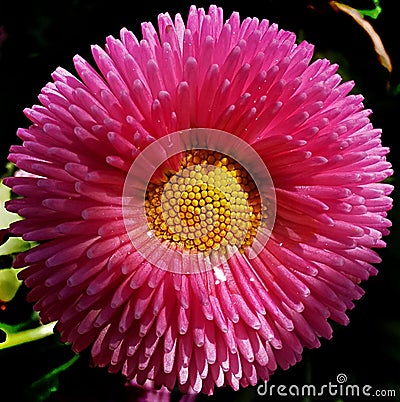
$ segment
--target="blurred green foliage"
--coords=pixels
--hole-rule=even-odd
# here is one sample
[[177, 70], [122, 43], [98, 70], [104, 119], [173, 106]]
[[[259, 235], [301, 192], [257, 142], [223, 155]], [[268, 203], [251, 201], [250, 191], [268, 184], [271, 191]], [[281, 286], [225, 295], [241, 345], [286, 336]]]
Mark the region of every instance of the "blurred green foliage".
[[372, 9], [358, 9], [359, 12], [364, 16], [370, 17], [374, 19], [378, 18], [378, 17], [382, 11], [382, 9], [380, 5], [380, 1], [378, 0], [373, 0], [374, 6], [376, 6]]
[[[137, 7], [137, 3], [119, 0], [103, 3], [93, 0], [39, 0], [34, 2], [1, 1], [0, 7], [0, 76], [1, 166], [5, 165], [9, 146], [19, 141], [15, 136], [16, 128], [29, 125], [21, 110], [37, 102], [37, 96], [50, 77], [51, 72], [59, 65], [73, 72], [72, 58], [77, 52], [90, 61], [90, 45], [96, 43], [103, 45], [108, 34], [117, 36], [120, 28], [127, 27], [140, 37], [140, 23], [147, 20], [156, 23], [157, 13], [168, 11], [172, 15], [178, 12], [185, 16], [192, 1], [184, 0], [151, 2]], [[226, 16], [238, 10], [242, 17], [255, 16], [277, 22], [281, 28], [296, 32], [300, 37], [316, 45], [316, 57], [326, 57], [340, 65], [339, 71], [345, 80], [353, 79], [356, 83], [354, 92], [364, 94], [366, 107], [373, 110], [372, 120], [375, 127], [383, 128], [383, 144], [391, 148], [389, 159], [396, 170], [392, 183], [398, 185], [399, 158], [398, 135], [400, 100], [400, 62], [397, 2], [392, 0], [349, 0], [343, 2], [357, 9], [369, 20], [382, 40], [395, 68], [390, 75], [379, 63], [368, 35], [349, 17], [333, 10], [328, 0], [222, 0], [214, 3], [223, 7]], [[322, 347], [317, 350], [306, 350], [302, 362], [287, 371], [278, 370], [271, 379], [272, 384], [324, 384], [335, 379], [337, 374], [346, 373], [351, 384], [369, 384], [376, 388], [395, 388], [400, 401], [400, 323], [398, 295], [400, 291], [400, 210], [398, 205], [399, 191], [396, 187], [393, 197], [395, 201], [390, 217], [393, 222], [393, 230], [387, 239], [388, 247], [380, 252], [383, 262], [378, 266], [380, 274], [363, 285], [366, 293], [349, 314], [351, 323], [346, 328], [334, 325], [334, 335], [331, 341], [322, 340]], [[83, 352], [79, 358], [54, 335], [40, 340], [0, 351], [0, 401], [35, 402], [39, 401], [108, 402], [126, 400], [121, 376], [108, 374], [105, 369], [91, 369], [89, 352]], [[15, 278], [6, 278], [17, 286], [15, 296], [5, 303], [0, 303], [0, 329], [9, 333], [34, 328], [40, 324], [32, 313], [32, 306], [24, 300], [28, 289], [15, 282]], [[218, 389], [213, 397], [199, 396], [198, 401], [217, 401], [229, 399], [233, 402], [268, 400], [258, 396], [254, 387], [234, 392], [228, 389]], [[29, 246], [19, 240], [2, 245], [1, 268], [9, 270], [13, 252]], [[210, 2], [200, 0], [194, 4], [207, 8]], [[14, 219], [1, 210], [1, 220]], [[178, 393], [173, 393], [172, 401], [178, 400]], [[0, 188], [4, 198], [4, 188]]]

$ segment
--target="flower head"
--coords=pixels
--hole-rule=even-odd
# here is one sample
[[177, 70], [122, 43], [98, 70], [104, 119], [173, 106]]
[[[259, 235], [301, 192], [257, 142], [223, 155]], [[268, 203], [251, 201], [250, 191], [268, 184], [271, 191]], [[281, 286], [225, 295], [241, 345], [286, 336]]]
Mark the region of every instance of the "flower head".
[[[58, 319], [57, 329], [76, 352], [90, 346], [94, 364], [123, 374], [141, 384], [149, 382], [172, 389], [177, 382], [182, 392], [213, 392], [214, 386], [230, 385], [234, 389], [268, 379], [278, 366], [285, 369], [300, 361], [303, 349], [319, 347], [321, 337], [330, 339], [332, 332], [328, 319], [347, 325], [346, 311], [364, 294], [359, 282], [378, 272], [373, 265], [381, 260], [373, 248], [385, 246], [381, 238], [388, 233], [391, 185], [379, 183], [393, 173], [385, 157], [389, 149], [381, 146], [380, 131], [372, 127], [360, 95], [349, 95], [354, 83], [342, 83], [336, 66], [325, 59], [312, 62], [313, 46], [305, 42], [297, 44], [295, 35], [256, 17], [242, 20], [234, 12], [225, 23], [222, 10], [212, 5], [207, 13], [192, 6], [186, 24], [178, 14], [173, 21], [167, 13], [158, 17], [158, 31], [149, 23], [142, 24], [142, 40], [123, 28], [120, 39], [108, 37], [105, 49], [93, 45], [92, 52], [99, 72], [78, 56], [73, 59], [79, 78], [58, 67], [39, 96], [40, 104], [24, 111], [33, 125], [18, 131], [23, 146], [12, 146], [9, 160], [31, 175], [7, 179], [7, 184], [21, 197], [9, 202], [8, 209], [26, 218], [11, 225], [11, 233], [41, 244], [16, 258], [16, 267], [28, 266], [20, 275], [31, 290], [28, 297], [45, 322]], [[176, 153], [168, 154], [169, 145], [178, 147]]]

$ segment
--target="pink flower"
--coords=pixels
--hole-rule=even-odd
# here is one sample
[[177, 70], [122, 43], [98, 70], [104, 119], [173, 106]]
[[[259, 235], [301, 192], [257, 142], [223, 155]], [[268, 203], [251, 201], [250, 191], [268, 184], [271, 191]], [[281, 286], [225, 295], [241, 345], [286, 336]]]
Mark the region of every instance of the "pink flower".
[[[388, 233], [391, 185], [379, 183], [393, 173], [385, 157], [389, 149], [381, 147], [380, 130], [372, 127], [360, 95], [349, 95], [354, 83], [342, 83], [336, 66], [323, 59], [312, 62], [313, 46], [305, 42], [297, 44], [295, 35], [257, 18], [241, 20], [234, 12], [225, 23], [221, 9], [211, 5], [208, 14], [192, 6], [186, 25], [179, 14], [172, 20], [168, 14], [160, 14], [158, 31], [149, 23], [142, 24], [143, 40], [139, 40], [129, 31], [122, 28], [120, 40], [108, 36], [105, 49], [93, 45], [92, 53], [100, 74], [78, 55], [73, 59], [79, 78], [58, 67], [39, 96], [40, 104], [24, 111], [33, 124], [17, 132], [24, 145], [12, 147], [9, 158], [18, 168], [36, 176], [7, 178], [7, 183], [20, 198], [10, 201], [7, 208], [26, 218], [12, 225], [11, 233], [41, 244], [16, 258], [16, 267], [29, 266], [20, 274], [30, 289], [29, 297], [44, 322], [58, 320], [57, 329], [76, 352], [91, 346], [94, 364], [122, 374], [142, 385], [151, 379], [157, 387], [172, 389], [177, 382], [181, 391], [212, 393], [214, 386], [230, 385], [234, 389], [268, 379], [278, 366], [286, 370], [301, 359], [303, 348], [320, 347], [319, 339], [332, 337], [331, 321], [348, 324], [346, 313], [364, 293], [359, 283], [378, 272], [373, 265], [381, 260], [373, 249], [386, 246], [380, 238]], [[248, 254], [262, 228], [262, 217], [269, 214], [250, 172], [230, 156], [203, 150], [188, 150], [166, 162], [146, 190], [146, 211], [150, 238], [162, 240], [171, 248], [202, 254], [227, 247], [237, 250], [217, 268], [185, 275], [166, 269], [161, 269], [142, 256], [147, 243], [135, 249], [123, 209], [123, 192], [130, 167], [146, 147], [171, 133], [192, 128], [218, 129], [249, 144], [267, 166], [276, 191], [276, 216], [272, 234], [253, 259]], [[175, 170], [200, 166], [202, 162], [224, 171], [240, 186], [227, 195], [207, 183], [175, 191], [170, 182]], [[190, 235], [190, 228], [201, 228], [203, 207], [214, 207], [207, 236]], [[234, 248], [235, 228], [246, 222], [241, 242]], [[248, 198], [247, 210], [240, 216], [241, 206], [233, 215], [232, 208]], [[175, 210], [182, 222], [159, 210]], [[216, 183], [225, 181], [218, 175]]]

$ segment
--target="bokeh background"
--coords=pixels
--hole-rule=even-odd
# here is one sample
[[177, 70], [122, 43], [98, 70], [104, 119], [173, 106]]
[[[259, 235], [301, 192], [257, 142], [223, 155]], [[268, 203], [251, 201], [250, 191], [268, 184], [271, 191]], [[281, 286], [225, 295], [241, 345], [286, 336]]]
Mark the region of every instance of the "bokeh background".
[[[15, 135], [16, 130], [29, 124], [22, 111], [36, 102], [40, 90], [50, 79], [50, 75], [59, 65], [73, 72], [72, 58], [76, 53], [91, 61], [90, 44], [104, 45], [106, 35], [118, 36], [120, 28], [126, 27], [140, 37], [140, 23], [147, 20], [156, 24], [157, 14], [168, 11], [172, 16], [179, 11], [185, 19], [191, 4], [208, 9], [210, 2], [179, 0], [141, 2], [116, 0], [105, 2], [94, 0], [52, 0], [22, 1], [0, 0], [0, 170], [4, 174], [9, 145], [20, 142]], [[339, 71], [345, 80], [353, 79], [356, 83], [353, 93], [363, 93], [365, 106], [373, 110], [372, 121], [375, 127], [383, 128], [382, 142], [391, 148], [389, 158], [396, 172], [391, 183], [398, 184], [400, 151], [398, 143], [400, 116], [400, 47], [399, 16], [395, 0], [381, 0], [379, 4], [382, 10], [378, 18], [366, 17], [382, 41], [394, 67], [391, 73], [379, 61], [370, 36], [347, 13], [335, 11], [328, 0], [223, 0], [210, 3], [223, 6], [226, 18], [232, 11], [238, 11], [243, 19], [248, 16], [268, 19], [279, 24], [280, 28], [296, 32], [299, 38], [315, 44], [316, 57], [326, 57], [340, 65]], [[399, 193], [397, 189], [393, 194], [395, 208], [389, 213], [394, 225], [387, 239], [388, 248], [380, 251], [383, 261], [379, 266], [379, 275], [362, 284], [366, 294], [349, 314], [351, 323], [346, 327], [334, 326], [334, 337], [329, 341], [322, 340], [322, 348], [305, 351], [303, 361], [287, 371], [278, 370], [271, 379], [271, 384], [326, 384], [334, 381], [339, 373], [346, 373], [349, 383], [362, 385], [369, 384], [376, 389], [395, 389], [400, 401], [400, 316], [399, 311], [400, 279], [400, 207], [397, 202]], [[106, 370], [90, 368], [90, 355], [85, 351], [76, 360], [68, 345], [62, 345], [55, 335], [38, 341], [6, 349], [0, 351], [0, 401], [33, 402], [42, 401], [105, 402], [130, 400], [121, 376], [107, 374]], [[0, 303], [0, 323], [14, 326], [31, 321], [33, 326], [32, 307], [25, 301], [26, 289], [22, 285], [13, 299], [7, 303]], [[199, 396], [197, 401], [260, 401], [268, 398], [257, 396], [256, 388], [247, 388], [235, 393], [227, 389], [218, 389], [212, 397]], [[375, 9], [378, 2], [371, 0], [342, 0], [346, 4], [358, 9]], [[0, 256], [0, 268], [10, 267], [10, 257]], [[181, 396], [175, 391], [171, 399], [176, 402]]]

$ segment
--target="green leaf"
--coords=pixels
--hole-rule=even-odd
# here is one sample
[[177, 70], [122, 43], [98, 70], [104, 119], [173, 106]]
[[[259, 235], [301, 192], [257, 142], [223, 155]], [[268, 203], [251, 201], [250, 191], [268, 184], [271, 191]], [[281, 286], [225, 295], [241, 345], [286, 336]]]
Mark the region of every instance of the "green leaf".
[[34, 402], [42, 402], [48, 399], [52, 393], [58, 390], [59, 382], [59, 375], [73, 365], [78, 359], [80, 355], [75, 355], [69, 360], [65, 363], [58, 367], [54, 369], [32, 384], [29, 388], [29, 395], [34, 397]]
[[0, 322], [0, 329], [9, 334], [17, 333], [18, 332], [28, 328], [32, 326], [34, 322], [35, 323], [38, 323], [39, 321], [38, 313], [36, 312], [32, 312], [31, 318], [26, 321], [11, 325], [3, 322]]
[[17, 278], [18, 270], [11, 268], [7, 269], [0, 269], [0, 300], [4, 302], [8, 302], [13, 299], [19, 288], [22, 283], [22, 281]]
[[394, 96], [396, 96], [400, 94], [400, 84], [395, 85], [397, 86], [392, 87], [391, 92]]
[[357, 9], [358, 12], [364, 16], [367, 16], [372, 18], [375, 19], [379, 16], [382, 11], [382, 9], [380, 6], [380, 0], [373, 0], [374, 2], [375, 8], [373, 9]]
[[1, 204], [0, 213], [0, 227], [1, 229], [6, 228], [8, 228], [11, 223], [21, 219], [20, 216], [14, 213], [8, 212], [5, 208], [5, 202], [9, 200], [10, 200], [11, 195], [11, 191], [8, 187], [4, 185], [2, 181], [0, 183], [0, 200]]
[[0, 256], [3, 255], [8, 255], [22, 252], [27, 250], [31, 248], [32, 247], [32, 243], [24, 241], [22, 238], [14, 237], [8, 239], [5, 243], [0, 246]]
[[20, 345], [26, 343], [38, 340], [54, 334], [54, 328], [57, 322], [52, 322], [47, 324], [38, 326], [38, 327], [18, 332], [10, 333], [6, 331], [7, 337], [4, 343], [0, 343], [0, 350]]

